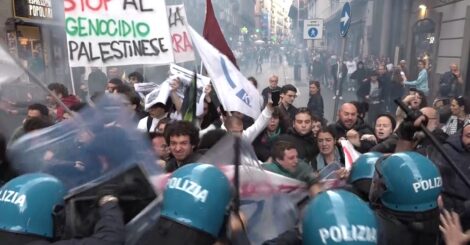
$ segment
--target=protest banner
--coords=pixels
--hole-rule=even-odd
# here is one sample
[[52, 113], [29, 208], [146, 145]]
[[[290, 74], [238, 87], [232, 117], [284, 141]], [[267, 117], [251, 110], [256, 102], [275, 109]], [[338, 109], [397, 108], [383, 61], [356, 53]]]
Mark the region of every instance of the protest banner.
[[175, 61], [177, 63], [187, 62], [195, 60], [194, 50], [187, 30], [187, 19], [185, 9], [183, 4], [179, 5], [175, 5], [167, 6], [168, 19], [170, 30]]
[[342, 147], [343, 153], [345, 157], [345, 166], [347, 170], [350, 170], [352, 168], [353, 164], [361, 154], [356, 150], [355, 149], [353, 145], [347, 140], [340, 140], [340, 143]]
[[161, 65], [173, 62], [173, 52], [166, 9], [165, 0], [97, 0], [93, 1], [73, 0], [64, 0], [65, 14], [65, 29], [67, 37], [67, 45], [70, 67], [85, 66], [111, 66], [144, 64], [149, 65]]
[[[194, 72], [182, 67], [175, 64], [170, 64], [170, 74], [173, 75], [177, 75], [182, 78], [184, 78], [184, 80], [190, 82], [194, 75]], [[208, 77], [204, 76], [200, 74], [197, 74], [197, 79], [198, 88], [202, 88], [209, 84], [211, 79]]]

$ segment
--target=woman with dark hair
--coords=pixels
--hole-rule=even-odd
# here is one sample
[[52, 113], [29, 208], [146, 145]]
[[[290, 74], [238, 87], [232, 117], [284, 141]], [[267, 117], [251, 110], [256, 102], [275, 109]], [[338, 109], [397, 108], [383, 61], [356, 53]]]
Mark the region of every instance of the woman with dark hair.
[[396, 145], [398, 140], [398, 135], [394, 134], [394, 130], [396, 126], [396, 121], [391, 115], [387, 114], [382, 114], [376, 117], [374, 129], [375, 127], [375, 131], [374, 133], [377, 140], [377, 145], [373, 146], [370, 151], [376, 152], [387, 153], [394, 153]]
[[324, 106], [323, 99], [321, 94], [321, 90], [320, 83], [321, 82], [312, 80], [309, 84], [309, 91], [310, 95], [307, 107], [310, 111], [312, 115], [322, 119], [324, 118]]
[[252, 144], [258, 159], [264, 162], [269, 162], [273, 159], [269, 159], [271, 153], [271, 149], [274, 143], [279, 137], [279, 136], [288, 130], [283, 127], [282, 120], [283, 122], [282, 114], [280, 111], [279, 107], [275, 107], [271, 117], [265, 130], [254, 140]]
[[467, 99], [462, 96], [459, 96], [459, 97], [451, 99], [451, 106], [450, 104], [451, 115], [444, 126], [443, 125], [442, 129], [446, 134], [450, 135], [454, 134], [463, 127], [465, 120], [469, 119], [470, 117], [470, 107], [467, 103]]
[[357, 69], [351, 74], [350, 79], [352, 79], [356, 81], [355, 88], [353, 88], [353, 91], [356, 90], [358, 91], [360, 87], [363, 82], [367, 82], [367, 79], [368, 73], [364, 65], [363, 61], [359, 61], [357, 64]]
[[334, 163], [338, 163], [342, 166], [344, 166], [344, 157], [342, 151], [340, 147], [337, 143], [337, 138], [334, 132], [329, 127], [324, 127], [318, 132], [317, 137], [317, 142], [319, 150], [319, 153], [316, 158], [316, 166], [312, 166], [318, 171], [319, 171], [328, 165]]

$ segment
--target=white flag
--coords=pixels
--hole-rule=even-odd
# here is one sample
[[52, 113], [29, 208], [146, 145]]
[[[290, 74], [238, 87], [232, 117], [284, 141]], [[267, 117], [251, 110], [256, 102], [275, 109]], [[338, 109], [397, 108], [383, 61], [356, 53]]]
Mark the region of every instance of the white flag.
[[198, 51], [206, 69], [213, 82], [213, 86], [221, 103], [226, 111], [237, 111], [242, 113], [255, 119], [259, 116], [260, 112], [261, 97], [259, 93], [252, 83], [248, 81], [246, 77], [236, 68], [226, 56], [221, 53], [201, 36], [189, 25], [188, 29], [193, 41], [194, 45]]

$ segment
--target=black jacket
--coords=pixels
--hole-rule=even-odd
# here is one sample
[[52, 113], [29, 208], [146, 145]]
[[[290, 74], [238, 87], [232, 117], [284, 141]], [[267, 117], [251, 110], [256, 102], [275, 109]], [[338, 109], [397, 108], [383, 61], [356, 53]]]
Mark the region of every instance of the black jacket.
[[378, 142], [378, 144], [374, 146], [369, 150], [373, 152], [378, 152], [386, 154], [387, 153], [394, 153], [395, 151], [396, 146], [399, 139], [399, 137], [395, 134], [393, 132], [393, 134], [389, 136], [389, 137], [382, 141]]
[[[357, 80], [359, 84], [365, 79], [367, 78], [368, 74], [367, 70], [366, 71], [365, 67], [364, 67], [360, 69], [359, 68], [350, 75], [350, 79], [352, 79]], [[358, 65], [361, 63], [364, 65], [363, 62], [359, 62], [358, 62], [357, 66]]]
[[292, 125], [293, 121], [295, 118], [295, 114], [297, 113], [297, 109], [295, 106], [291, 105], [286, 109], [282, 104], [279, 104], [279, 107], [282, 120], [283, 119], [281, 123], [282, 123], [282, 127], [286, 128], [290, 128]]
[[[457, 175], [455, 171], [438, 151], [433, 151], [433, 154], [430, 155], [430, 159], [439, 167], [441, 173], [443, 184], [442, 196], [443, 198], [445, 208], [449, 210], [453, 210], [460, 214], [461, 218], [462, 227], [465, 231], [470, 228], [470, 188], [466, 186], [459, 176]], [[459, 130], [456, 134], [449, 136], [446, 142], [443, 146], [444, 150], [457, 166], [464, 174], [468, 178], [470, 175], [469, 161], [470, 157], [470, 151], [466, 150], [463, 145], [461, 138], [463, 133]]]
[[186, 164], [193, 163], [197, 161], [201, 156], [201, 154], [197, 152], [194, 152], [188, 156], [182, 163], [182, 164], [178, 166], [178, 165], [175, 158], [172, 158], [166, 163], [165, 168], [165, 172], [170, 173], [174, 171], [180, 167]]
[[51, 243], [47, 241], [35, 241], [26, 244], [29, 245], [95, 245], [120, 245], [125, 243], [125, 230], [123, 218], [123, 214], [120, 208], [118, 203], [111, 202], [105, 204], [99, 209], [100, 217], [101, 217], [95, 226], [94, 230], [94, 234], [90, 237], [85, 238], [81, 239], [74, 239], [59, 241]]
[[[360, 135], [361, 136], [365, 134], [374, 134], [373, 131], [370, 126], [369, 126], [363, 122], [358, 119], [358, 120], [354, 126], [350, 129], [348, 129], [343, 125], [341, 121], [338, 121], [335, 123], [328, 125], [328, 128], [332, 130], [337, 138], [338, 139], [346, 136], [347, 131], [351, 130], [352, 129], [356, 130]], [[369, 151], [375, 144], [373, 142], [365, 140], [361, 140], [361, 146], [359, 147], [354, 147], [361, 153], [365, 153]]]
[[[368, 102], [380, 100], [383, 101], [384, 99], [384, 87], [382, 82], [380, 81], [378, 81], [378, 85], [379, 93], [377, 97], [373, 97], [370, 93], [371, 86], [370, 79], [369, 81], [361, 83], [361, 85], [358, 90], [357, 94], [361, 101], [368, 101]], [[367, 99], [366, 100], [365, 96], [369, 95], [369, 98]]]
[[376, 215], [379, 229], [378, 228], [377, 244], [386, 245], [393, 245], [397, 244], [404, 245], [421, 245], [436, 244], [439, 233], [439, 212], [437, 208], [429, 211], [418, 213], [406, 212], [396, 212], [386, 209], [380, 209], [376, 211]]
[[278, 140], [287, 141], [294, 143], [297, 149], [298, 153], [298, 158], [303, 160], [307, 163], [312, 166], [316, 162], [315, 159], [319, 152], [315, 137], [313, 136], [313, 132], [306, 135], [301, 135], [291, 127], [286, 134], [279, 136]]
[[314, 95], [310, 95], [309, 101], [308, 102], [307, 107], [311, 113], [320, 119], [323, 119], [324, 113], [324, 105], [322, 96], [318, 91], [318, 93]]

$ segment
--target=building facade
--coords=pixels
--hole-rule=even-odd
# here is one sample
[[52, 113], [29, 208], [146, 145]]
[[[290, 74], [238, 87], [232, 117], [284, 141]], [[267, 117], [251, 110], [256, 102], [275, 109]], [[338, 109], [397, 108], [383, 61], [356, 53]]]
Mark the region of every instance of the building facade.
[[460, 67], [464, 85], [458, 90], [466, 95], [470, 94], [470, 87], [469, 83], [470, 75], [470, 64], [469, 60], [470, 52], [470, 0], [463, 0], [457, 1], [443, 0], [415, 1], [411, 2], [409, 24], [407, 27], [408, 37], [407, 42], [406, 57], [410, 64], [411, 69], [416, 67], [416, 60], [421, 59], [426, 60], [430, 74], [430, 83], [431, 91], [433, 96], [437, 96], [440, 77], [449, 70], [449, 64], [456, 64]]
[[55, 1], [51, 0], [39, 1], [17, 0], [1, 0], [2, 7], [0, 11], [0, 29], [8, 50], [13, 56], [18, 58], [26, 67], [42, 80], [48, 83], [58, 82], [70, 84], [70, 71], [68, 67], [68, 61], [66, 47], [66, 38], [64, 24], [64, 20], [63, 1]]

